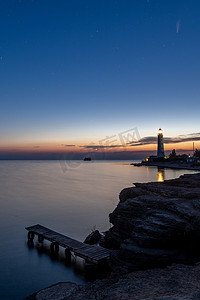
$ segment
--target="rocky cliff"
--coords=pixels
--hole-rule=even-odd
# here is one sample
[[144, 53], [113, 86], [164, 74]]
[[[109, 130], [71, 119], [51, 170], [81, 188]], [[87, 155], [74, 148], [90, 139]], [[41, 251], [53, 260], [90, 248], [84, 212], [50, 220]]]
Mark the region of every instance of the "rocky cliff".
[[[186, 175], [174, 180], [169, 180], [162, 183], [145, 183], [143, 184], [135, 183], [135, 187], [127, 188], [120, 193], [120, 201], [116, 209], [110, 215], [110, 220], [114, 226], [106, 233], [103, 242], [105, 246], [114, 249], [112, 257], [112, 261], [119, 267], [120, 272], [112, 272], [109, 278], [89, 283], [84, 286], [77, 285], [74, 283], [60, 283], [37, 292], [25, 299], [30, 300], [41, 300], [45, 299], [66, 300], [80, 300], [84, 299], [99, 300], [128, 300], [132, 299], [137, 300], [195, 300], [200, 299], [200, 290], [199, 286], [200, 270], [200, 180], [200, 174]], [[126, 274], [122, 271], [127, 271], [127, 267], [134, 269], [139, 269], [165, 265], [173, 262], [181, 262], [186, 263], [197, 262], [195, 266], [177, 265], [168, 266], [167, 268], [156, 268], [131, 272]]]
[[114, 226], [105, 233], [104, 246], [115, 250], [113, 257], [115, 262], [133, 269], [138, 269], [166, 265], [174, 262], [183, 263], [192, 263], [198, 260], [200, 253], [200, 174], [184, 175], [177, 179], [165, 181], [161, 183], [134, 183], [135, 186], [122, 190], [119, 197], [120, 201], [117, 207], [110, 215], [110, 221]]

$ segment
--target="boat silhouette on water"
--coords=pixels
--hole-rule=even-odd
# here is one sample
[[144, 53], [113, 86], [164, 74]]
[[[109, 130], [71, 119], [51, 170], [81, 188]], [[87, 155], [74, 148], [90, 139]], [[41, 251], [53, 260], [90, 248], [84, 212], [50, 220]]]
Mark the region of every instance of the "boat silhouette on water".
[[82, 160], [87, 161], [91, 161], [91, 157], [86, 157]]

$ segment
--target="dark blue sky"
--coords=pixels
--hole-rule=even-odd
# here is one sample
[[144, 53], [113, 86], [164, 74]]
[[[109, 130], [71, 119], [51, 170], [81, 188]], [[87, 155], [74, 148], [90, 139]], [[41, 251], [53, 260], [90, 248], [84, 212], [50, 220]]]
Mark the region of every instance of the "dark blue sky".
[[137, 127], [142, 137], [155, 134], [158, 128], [163, 127], [167, 136], [200, 132], [199, 117], [200, 103], [199, 99], [200, 91], [199, 77], [200, 69], [200, 0], [120, 0], [90, 0], [34, 0], [15, 1], [8, 0], [0, 1], [0, 97], [1, 101], [0, 120], [0, 147], [48, 143], [55, 145], [62, 143], [85, 144], [96, 142], [108, 135], [115, 134], [133, 127]]

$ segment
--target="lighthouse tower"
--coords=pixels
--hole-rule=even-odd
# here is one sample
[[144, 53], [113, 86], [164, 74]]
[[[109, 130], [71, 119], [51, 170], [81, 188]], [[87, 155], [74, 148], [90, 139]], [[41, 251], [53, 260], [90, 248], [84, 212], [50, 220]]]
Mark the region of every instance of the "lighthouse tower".
[[158, 130], [158, 140], [157, 155], [158, 159], [159, 157], [163, 157], [165, 156], [164, 151], [163, 136], [163, 132], [161, 128]]

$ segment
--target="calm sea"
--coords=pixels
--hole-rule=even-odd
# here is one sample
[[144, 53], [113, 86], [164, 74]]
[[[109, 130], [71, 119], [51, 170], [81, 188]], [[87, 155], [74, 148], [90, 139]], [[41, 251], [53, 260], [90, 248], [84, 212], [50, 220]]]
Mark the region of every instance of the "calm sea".
[[60, 281], [69, 281], [84, 284], [86, 280], [83, 273], [78, 270], [67, 266], [61, 261], [51, 259], [49, 255], [39, 251], [35, 248], [31, 249], [27, 247], [27, 233], [24, 228], [38, 223], [57, 231], [82, 241], [94, 228], [104, 231], [110, 227], [108, 215], [113, 211], [118, 202], [118, 193], [125, 187], [132, 186], [132, 182], [144, 182], [175, 178], [185, 173], [193, 173], [192, 171], [170, 170], [159, 170], [155, 167], [137, 167], [131, 166], [129, 161], [106, 161], [92, 162], [70, 161], [0, 161], [0, 201], [1, 205], [0, 218], [1, 241], [0, 246], [0, 299], [22, 299], [27, 295], [45, 287]]

